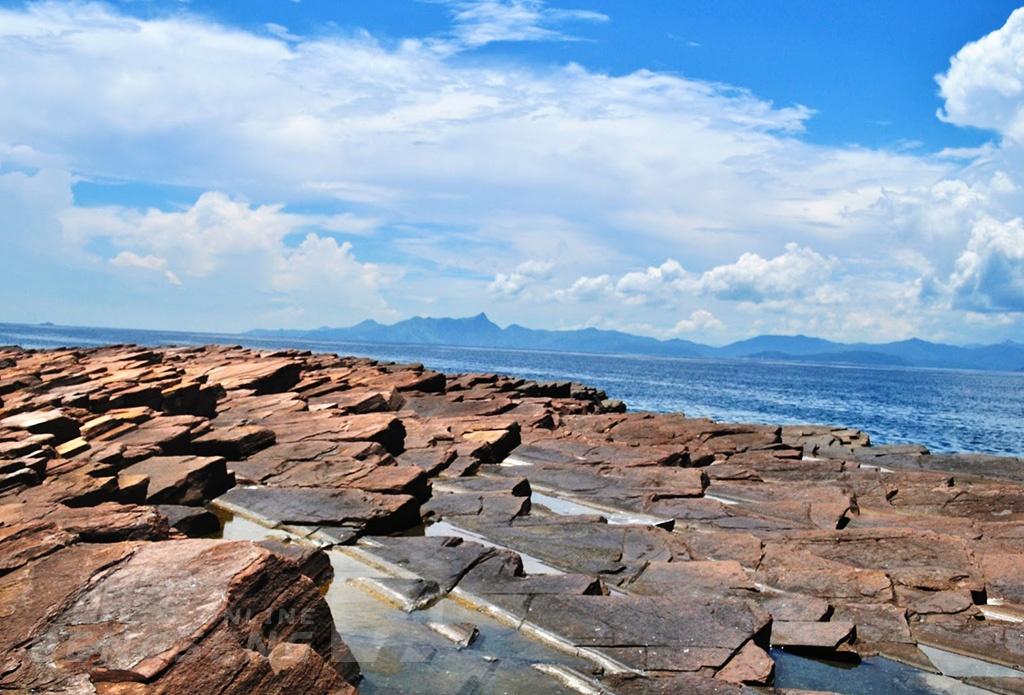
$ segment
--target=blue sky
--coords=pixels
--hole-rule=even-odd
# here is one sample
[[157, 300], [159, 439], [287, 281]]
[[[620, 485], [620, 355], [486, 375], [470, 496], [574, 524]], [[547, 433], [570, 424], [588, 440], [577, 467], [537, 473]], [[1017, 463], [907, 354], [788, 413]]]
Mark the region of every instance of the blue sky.
[[807, 333], [836, 339], [878, 341], [917, 336], [961, 343], [1024, 338], [1024, 180], [1024, 14], [1004, 2], [718, 2], [541, 0], [292, 0], [160, 2], [138, 0], [112, 3], [0, 2], [0, 196], [6, 252], [0, 260], [3, 320], [218, 330], [268, 326], [344, 325], [369, 317], [390, 321], [413, 315], [465, 315], [484, 310], [496, 320], [540, 327], [596, 326], [718, 343], [759, 333]]

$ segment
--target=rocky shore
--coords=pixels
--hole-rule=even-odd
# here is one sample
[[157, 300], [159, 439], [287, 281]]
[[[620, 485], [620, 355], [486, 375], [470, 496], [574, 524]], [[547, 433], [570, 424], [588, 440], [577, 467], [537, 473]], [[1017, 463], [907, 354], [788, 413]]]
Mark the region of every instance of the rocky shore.
[[[381, 611], [401, 609], [409, 620], [443, 602], [455, 602], [534, 641], [539, 655], [529, 663], [544, 692], [633, 693], [736, 693], [773, 686], [776, 654], [795, 653], [846, 661], [881, 655], [968, 686], [1004, 693], [1024, 693], [1024, 468], [1018, 459], [930, 454], [920, 446], [872, 446], [864, 432], [833, 427], [726, 424], [672, 414], [631, 413], [593, 388], [481, 374], [445, 375], [422, 367], [295, 351], [259, 352], [236, 347], [150, 349], [118, 346], [88, 350], [0, 351], [0, 691], [133, 694], [138, 693], [357, 693], [361, 670], [345, 626], [355, 624], [330, 600], [342, 584], [378, 597]], [[496, 664], [477, 623], [429, 623], [453, 651]], [[275, 539], [231, 540], [222, 520], [233, 515], [274, 533]], [[375, 569], [369, 579], [338, 576], [338, 552]]]

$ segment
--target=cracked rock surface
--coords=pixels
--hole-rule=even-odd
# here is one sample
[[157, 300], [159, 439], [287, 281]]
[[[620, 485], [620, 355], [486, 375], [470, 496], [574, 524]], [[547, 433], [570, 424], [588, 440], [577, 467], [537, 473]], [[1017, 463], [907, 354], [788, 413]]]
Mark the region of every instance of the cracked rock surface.
[[[629, 413], [599, 390], [567, 382], [542, 383], [488, 374], [445, 375], [426, 368], [290, 350], [262, 352], [235, 347], [159, 348], [117, 346], [84, 350], [0, 350], [0, 689], [43, 692], [168, 693], [356, 692], [360, 671], [320, 591], [333, 574], [322, 546], [354, 546], [394, 575], [378, 581], [414, 611], [454, 595], [595, 664], [582, 678], [612, 693], [741, 692], [773, 684], [773, 647], [848, 659], [880, 654], [935, 672], [922, 644], [1024, 672], [1024, 469], [1018, 459], [929, 453], [921, 446], [872, 446], [866, 433], [837, 427], [729, 424], [671, 414]], [[227, 541], [214, 538], [218, 523], [206, 507], [228, 510], [290, 533], [303, 543]], [[1003, 692], [1020, 692], [1024, 681], [1002, 675], [971, 682]], [[475, 626], [461, 624], [452, 649], [475, 650]]]

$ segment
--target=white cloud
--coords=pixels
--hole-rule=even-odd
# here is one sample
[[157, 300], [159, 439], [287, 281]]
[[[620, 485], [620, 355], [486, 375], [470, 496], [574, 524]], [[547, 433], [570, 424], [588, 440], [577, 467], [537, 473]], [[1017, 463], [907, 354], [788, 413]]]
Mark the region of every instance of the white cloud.
[[825, 257], [810, 248], [804, 248], [794, 243], [788, 243], [784, 253], [770, 259], [766, 259], [754, 253], [745, 253], [733, 264], [715, 267], [702, 275], [700, 285], [702, 292], [721, 299], [759, 303], [771, 299], [787, 299], [798, 298], [814, 291], [826, 282], [837, 264], [836, 260]]
[[530, 259], [522, 262], [510, 273], [497, 273], [492, 281], [488, 286], [489, 291], [494, 295], [507, 298], [515, 297], [521, 294], [528, 285], [538, 280], [547, 279], [555, 265], [551, 262]]
[[615, 288], [618, 294], [626, 301], [633, 304], [661, 301], [670, 301], [681, 292], [692, 292], [695, 288], [695, 279], [675, 259], [667, 259], [662, 265], [649, 267], [644, 271], [637, 271], [626, 273], [616, 283]]
[[151, 255], [140, 256], [134, 252], [128, 251], [122, 251], [109, 260], [111, 264], [117, 267], [126, 268], [136, 268], [154, 271], [161, 273], [169, 283], [176, 286], [181, 285], [181, 282], [175, 274], [167, 268], [167, 263], [166, 259]]
[[614, 292], [615, 284], [610, 275], [604, 274], [596, 277], [585, 276], [577, 278], [569, 288], [557, 290], [552, 294], [553, 298], [562, 301], [596, 301], [610, 298]]
[[519, 264], [516, 268], [515, 272], [533, 278], [544, 278], [549, 277], [551, 272], [555, 266], [554, 262], [533, 259], [529, 259]]
[[[597, 17], [533, 2], [450, 2], [455, 22], [450, 32], [388, 43], [346, 28], [312, 38], [227, 27], [188, 12], [140, 19], [107, 5], [45, 2], [0, 10], [0, 194], [5, 248], [60, 277], [84, 268], [128, 278], [127, 269], [107, 262], [124, 252], [161, 259], [182, 283], [165, 321], [185, 327], [215, 283], [236, 321], [251, 321], [269, 303], [303, 323], [337, 323], [373, 310], [417, 313], [424, 301], [436, 299], [434, 313], [473, 314], [488, 295], [501, 299], [502, 320], [538, 325], [581, 324], [603, 300], [611, 321], [668, 332], [677, 318], [704, 308], [736, 332], [756, 314], [766, 330], [839, 331], [862, 325], [865, 338], [917, 331], [933, 337], [965, 326], [964, 310], [950, 308], [950, 277], [987, 278], [1009, 250], [971, 240], [975, 222], [986, 216], [1003, 221], [1023, 216], [1020, 150], [1012, 142], [1020, 99], [1014, 77], [1020, 18], [1016, 13], [989, 49], [962, 51], [943, 80], [947, 119], [1008, 134], [1004, 141], [978, 149], [929, 156], [906, 151], [813, 145], [800, 139], [814, 112], [805, 106], [772, 103], [740, 88], [648, 70], [610, 76], [578, 65], [538, 66], [512, 59], [478, 61], [458, 50], [492, 40], [565, 39]], [[71, 201], [71, 182], [78, 178], [172, 184], [210, 192], [183, 209], [78, 208]], [[311, 271], [351, 289], [328, 303], [280, 275], [282, 258], [311, 263], [299, 250], [306, 247], [333, 259], [340, 273], [310, 265]], [[155, 297], [123, 296], [131, 316], [151, 317]], [[69, 301], [107, 307], [98, 289]], [[558, 259], [546, 273], [529, 268], [530, 259]], [[957, 263], [969, 251], [995, 265]], [[369, 268], [367, 253], [395, 264]], [[842, 319], [874, 311], [875, 321]]]
[[771, 300], [791, 299], [810, 294], [824, 287], [837, 265], [836, 259], [825, 257], [813, 250], [791, 243], [786, 245], [784, 253], [769, 259], [750, 253], [743, 253], [736, 262], [714, 267], [699, 275], [688, 272], [677, 260], [669, 259], [658, 266], [652, 266], [643, 271], [628, 272], [615, 281], [610, 276], [580, 277], [568, 289], [556, 291], [555, 296], [564, 299], [591, 300], [613, 296], [629, 304], [658, 303], [676, 303], [689, 296], [708, 295], [723, 300], [759, 303]]
[[987, 217], [974, 224], [966, 249], [958, 258], [950, 283], [953, 293], [954, 306], [976, 312], [1024, 312], [1024, 222], [1018, 217], [1004, 223]]
[[608, 22], [608, 17], [602, 13], [584, 10], [571, 10], [547, 7], [543, 0], [433, 0], [450, 6], [455, 25], [454, 34], [462, 45], [476, 47], [498, 41], [532, 41], [573, 40], [573, 36], [554, 27], [570, 22]]
[[674, 334], [680, 334], [700, 332], [715, 332], [724, 329], [725, 325], [710, 312], [704, 309], [698, 309], [693, 312], [688, 319], [682, 319], [676, 323], [671, 332]]
[[296, 248], [284, 251], [275, 258], [276, 267], [270, 279], [270, 286], [284, 293], [289, 303], [298, 309], [298, 315], [307, 320], [328, 317], [338, 323], [343, 317], [357, 319], [368, 316], [391, 316], [393, 312], [380, 294], [381, 288], [389, 279], [378, 265], [359, 262], [352, 253], [352, 244], [348, 242], [340, 244], [333, 238], [309, 233]]
[[[172, 284], [205, 287], [207, 282], [233, 286], [236, 291], [264, 297], [293, 321], [359, 320], [368, 316], [387, 317], [393, 314], [380, 292], [388, 274], [377, 265], [356, 260], [351, 242], [338, 243], [333, 237], [307, 231], [321, 221], [338, 220], [317, 215], [308, 216], [284, 212], [281, 205], [253, 205], [220, 192], [206, 192], [191, 207], [176, 211], [152, 209], [142, 211], [116, 206], [93, 208], [68, 207], [60, 217], [64, 240], [84, 253], [98, 242], [120, 249], [109, 261], [110, 266], [121, 269], [141, 269], [160, 273]], [[290, 240], [303, 234], [301, 241], [293, 245]], [[349, 221], [343, 218], [339, 227], [346, 227]]]
[[281, 204], [253, 206], [220, 192], [208, 192], [201, 195], [194, 205], [183, 211], [166, 212], [158, 209], [139, 211], [123, 207], [71, 208], [62, 217], [67, 238], [81, 243], [90, 238], [105, 237], [120, 245], [144, 245], [159, 257], [173, 259], [175, 266], [187, 275], [206, 276], [216, 271], [226, 258], [276, 252], [285, 236], [301, 228], [308, 223], [304, 217], [283, 212]]
[[266, 23], [264, 26], [268, 33], [286, 41], [298, 41], [302, 40], [302, 37], [291, 33], [286, 26], [275, 23]]
[[1014, 11], [1003, 26], [980, 39], [967, 44], [951, 59], [950, 68], [945, 74], [937, 76], [941, 94], [945, 100], [944, 107], [939, 114], [942, 119], [960, 126], [972, 126], [992, 130], [1015, 141], [1024, 140], [1024, 8]]

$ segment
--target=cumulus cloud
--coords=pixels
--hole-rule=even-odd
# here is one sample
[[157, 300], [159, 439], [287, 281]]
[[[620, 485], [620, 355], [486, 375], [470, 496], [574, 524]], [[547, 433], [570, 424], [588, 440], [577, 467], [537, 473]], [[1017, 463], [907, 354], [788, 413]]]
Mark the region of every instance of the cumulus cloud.
[[677, 260], [669, 259], [658, 266], [650, 266], [646, 270], [629, 272], [614, 281], [611, 276], [580, 277], [567, 289], [556, 291], [555, 297], [590, 300], [614, 297], [631, 304], [654, 303], [674, 303], [688, 296], [707, 295], [723, 300], [759, 303], [767, 301], [797, 298], [819, 290], [826, 284], [837, 265], [837, 259], [825, 257], [811, 249], [788, 243], [783, 254], [767, 259], [753, 253], [744, 253], [733, 263], [716, 266], [700, 274], [688, 272]]
[[[484, 297], [503, 298], [504, 319], [539, 325], [579, 323], [592, 314], [594, 301], [613, 303], [618, 323], [672, 330], [672, 322], [703, 308], [737, 331], [747, 304], [757, 310], [766, 330], [826, 331], [864, 325], [864, 338], [916, 330], [932, 336], [964, 325], [959, 309], [938, 314], [942, 291], [922, 291], [927, 278], [941, 278], [949, 310], [949, 277], [982, 277], [962, 256], [990, 257], [973, 239], [975, 221], [985, 216], [1004, 221], [1023, 216], [1019, 150], [1012, 149], [1019, 96], [1015, 80], [1019, 12], [980, 49], [963, 48], [941, 80], [947, 120], [994, 129], [1007, 137], [987, 148], [929, 156], [907, 151], [814, 145], [801, 139], [814, 110], [799, 104], [775, 104], [741, 88], [649, 70], [613, 75], [576, 65], [542, 66], [514, 59], [480, 62], [462, 53], [490, 41], [568, 39], [602, 17], [527, 1], [452, 0], [450, 31], [391, 42], [349, 29], [302, 38], [277, 27], [246, 31], [186, 12], [140, 18], [107, 4], [34, 2], [0, 11], [0, 201], [5, 214], [4, 242], [43, 269], [41, 257], [128, 277], [127, 268], [108, 262], [123, 252], [162, 260], [182, 284], [175, 298], [199, 287], [237, 287], [234, 316], [253, 317], [259, 304], [278, 303], [306, 322], [335, 323], [359, 316], [360, 304], [412, 315], [427, 297], [447, 314], [476, 314]], [[72, 181], [83, 179], [172, 184], [209, 192], [182, 209], [80, 208], [72, 203]], [[313, 263], [297, 250], [304, 247], [334, 259], [352, 290], [301, 315], [297, 279], [281, 276], [281, 259]], [[196, 308], [183, 298], [169, 323], [187, 325]], [[127, 298], [137, 316], [149, 316], [152, 299]], [[558, 266], [542, 273], [520, 262], [558, 258]], [[841, 320], [865, 311], [880, 312], [876, 322]], [[25, 172], [10, 169], [11, 158], [25, 162]], [[926, 255], [930, 268], [905, 260]]]
[[745, 253], [734, 263], [713, 268], [702, 275], [700, 285], [702, 292], [721, 299], [759, 303], [769, 299], [797, 298], [811, 292], [826, 282], [837, 263], [835, 259], [826, 258], [812, 249], [788, 243], [783, 254], [767, 259], [753, 253]]
[[659, 301], [670, 301], [681, 292], [691, 291], [695, 288], [693, 276], [685, 270], [679, 262], [673, 259], [668, 259], [659, 266], [650, 266], [645, 270], [626, 273], [616, 282], [615, 291], [629, 303], [643, 303]]
[[308, 224], [304, 217], [283, 212], [281, 204], [252, 206], [243, 200], [233, 199], [223, 192], [207, 192], [202, 194], [192, 206], [182, 211], [165, 211], [158, 209], [138, 210], [117, 206], [68, 209], [62, 217], [67, 237], [80, 243], [87, 239], [101, 237], [106, 238], [119, 245], [143, 244], [161, 258], [173, 258], [176, 266], [186, 275], [205, 276], [215, 272], [226, 258], [246, 256], [253, 253], [274, 253], [286, 235]]
[[713, 332], [721, 330], [725, 327], [722, 321], [718, 319], [710, 312], [704, 309], [698, 309], [693, 312], [688, 319], [682, 319], [676, 323], [671, 332], [674, 334], [680, 334], [700, 332]]
[[[351, 242], [340, 242], [322, 232], [308, 231], [326, 218], [285, 212], [280, 205], [254, 205], [218, 191], [201, 194], [193, 205], [181, 210], [139, 210], [118, 206], [91, 208], [68, 207], [60, 217], [64, 240], [85, 250], [99, 244], [121, 250], [108, 260], [110, 266], [121, 269], [140, 269], [161, 273], [171, 285], [183, 285], [206, 279], [238, 285], [260, 296], [273, 289], [272, 302], [292, 306], [291, 318], [362, 318], [367, 315], [386, 316], [391, 312], [380, 291], [385, 282], [379, 266], [356, 260]], [[297, 244], [291, 241], [301, 235]]]
[[494, 279], [488, 286], [489, 291], [495, 295], [506, 298], [515, 297], [521, 294], [526, 287], [534, 281], [549, 278], [554, 265], [551, 261], [529, 260], [521, 262], [512, 273], [499, 273], [495, 275]]
[[1015, 141], [1024, 140], [1024, 8], [1014, 11], [1003, 26], [980, 39], [966, 44], [952, 57], [949, 70], [945, 74], [937, 76], [941, 94], [945, 101], [939, 117], [956, 125], [977, 127], [992, 130]]
[[954, 306], [976, 312], [1024, 312], [1024, 223], [1021, 218], [1015, 218], [1007, 222], [1002, 222], [986, 217], [974, 224], [967, 246], [956, 262], [955, 270], [950, 281], [954, 299]]
[[607, 274], [591, 277], [584, 276], [577, 278], [569, 288], [556, 290], [552, 296], [556, 299], [562, 301], [593, 301], [607, 299], [613, 296], [615, 284], [611, 276]]

